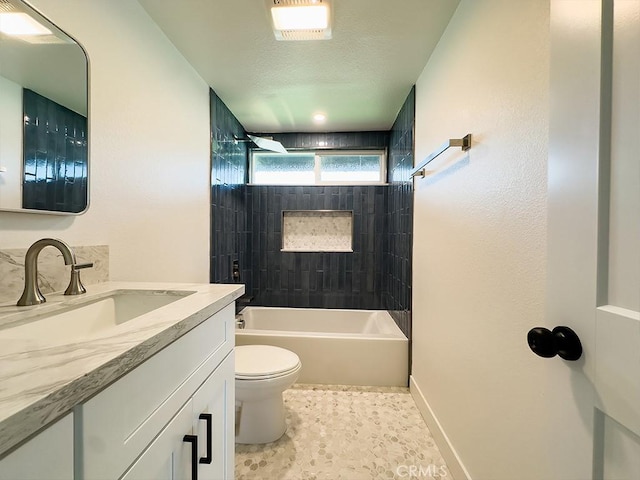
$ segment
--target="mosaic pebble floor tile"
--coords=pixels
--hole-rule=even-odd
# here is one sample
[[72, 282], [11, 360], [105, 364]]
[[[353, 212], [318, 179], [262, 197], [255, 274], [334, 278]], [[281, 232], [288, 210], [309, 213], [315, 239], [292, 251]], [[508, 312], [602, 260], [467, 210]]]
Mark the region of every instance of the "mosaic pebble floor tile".
[[407, 388], [395, 387], [359, 387], [298, 384], [284, 393], [288, 429], [284, 436], [272, 443], [259, 445], [246, 445], [236, 444], [235, 473], [237, 480], [307, 480], [324, 479], [337, 480], [402, 479], [445, 480], [451, 477], [436, 445]]

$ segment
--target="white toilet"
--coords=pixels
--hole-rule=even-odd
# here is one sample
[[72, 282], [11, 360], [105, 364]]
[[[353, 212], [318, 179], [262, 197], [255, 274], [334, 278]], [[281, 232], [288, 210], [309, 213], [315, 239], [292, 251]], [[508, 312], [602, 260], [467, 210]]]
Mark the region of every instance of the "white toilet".
[[302, 366], [299, 358], [295, 353], [279, 347], [264, 345], [246, 345], [235, 347], [236, 440], [236, 443], [249, 444], [269, 443], [281, 437], [286, 432], [285, 413], [282, 392], [291, 386], [297, 379]]

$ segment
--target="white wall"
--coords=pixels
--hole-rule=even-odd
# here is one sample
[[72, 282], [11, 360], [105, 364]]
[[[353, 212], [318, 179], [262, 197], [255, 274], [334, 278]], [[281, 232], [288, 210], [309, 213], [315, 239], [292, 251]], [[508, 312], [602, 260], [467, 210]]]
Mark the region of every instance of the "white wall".
[[421, 160], [446, 139], [473, 134], [473, 145], [467, 154], [452, 149], [432, 163], [436, 174], [416, 182], [414, 236], [412, 389], [419, 402], [426, 402], [472, 479], [511, 480], [554, 478], [552, 467], [545, 462], [546, 442], [544, 391], [544, 361], [531, 353], [525, 337], [529, 328], [544, 323], [546, 242], [546, 182], [549, 105], [549, 2], [534, 0], [463, 0], [416, 85], [416, 162]]
[[76, 245], [106, 244], [110, 246], [111, 280], [188, 281], [208, 282], [209, 258], [209, 105], [208, 86], [178, 52], [137, 2], [132, 0], [33, 0], [31, 4], [86, 47], [90, 60], [90, 205], [87, 213], [78, 217], [66, 217], [0, 212], [0, 248], [25, 247], [43, 236], [54, 236]]
[[9, 209], [20, 208], [22, 198], [20, 190], [22, 170], [22, 147], [21, 143], [22, 135], [22, 118], [23, 114], [22, 101], [22, 89], [20, 85], [0, 75], [0, 99], [2, 99], [2, 108], [0, 108], [0, 207]]

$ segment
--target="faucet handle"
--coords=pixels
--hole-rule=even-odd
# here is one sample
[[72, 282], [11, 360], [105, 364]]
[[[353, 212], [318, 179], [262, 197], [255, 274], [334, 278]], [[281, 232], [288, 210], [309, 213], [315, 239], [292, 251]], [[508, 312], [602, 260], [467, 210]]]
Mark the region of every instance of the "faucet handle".
[[82, 283], [80, 277], [79, 269], [89, 268], [93, 267], [93, 263], [89, 262], [90, 263], [76, 264], [71, 264], [71, 275], [69, 284], [67, 288], [64, 293], [64, 295], [77, 295], [86, 293], [86, 289]]
[[82, 269], [89, 268], [93, 267], [95, 265], [91, 262], [87, 262], [89, 263], [75, 264], [74, 264], [71, 266], [72, 270], [78, 270]]

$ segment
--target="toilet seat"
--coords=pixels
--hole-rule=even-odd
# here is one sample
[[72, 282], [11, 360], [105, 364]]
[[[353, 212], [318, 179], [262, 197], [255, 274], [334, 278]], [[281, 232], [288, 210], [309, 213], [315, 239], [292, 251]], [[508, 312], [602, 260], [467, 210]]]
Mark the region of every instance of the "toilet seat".
[[299, 370], [301, 370], [301, 364], [298, 364], [297, 366], [290, 370], [278, 374], [267, 376], [246, 376], [236, 375], [235, 378], [236, 382], [239, 382], [244, 385], [258, 383], [258, 382], [275, 381], [282, 378], [287, 377], [298, 374]]
[[288, 350], [278, 347], [266, 345], [244, 345], [235, 348], [235, 380], [252, 381], [267, 380], [289, 375], [295, 372], [301, 368], [301, 364], [298, 356], [294, 353]]

